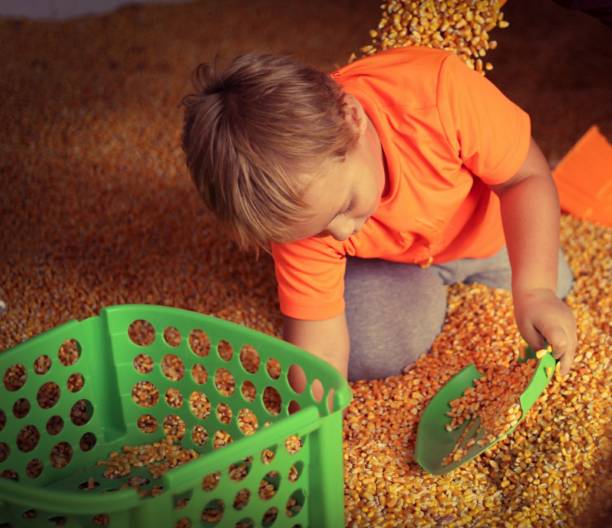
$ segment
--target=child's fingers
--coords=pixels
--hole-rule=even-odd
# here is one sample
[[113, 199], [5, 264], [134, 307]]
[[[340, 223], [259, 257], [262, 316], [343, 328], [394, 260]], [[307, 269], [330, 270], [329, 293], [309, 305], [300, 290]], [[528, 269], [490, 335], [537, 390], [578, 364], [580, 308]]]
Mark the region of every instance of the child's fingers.
[[569, 341], [565, 333], [561, 327], [557, 327], [550, 333], [549, 342], [552, 347], [553, 351], [553, 356], [555, 359], [559, 359], [567, 353], [568, 349]]
[[570, 370], [573, 360], [573, 349], [571, 340], [561, 326], [555, 326], [546, 332], [546, 336], [549, 343], [553, 349], [553, 356], [556, 359], [560, 359], [561, 365], [561, 374], [565, 376]]
[[564, 376], [568, 374], [571, 368], [573, 361], [573, 357], [571, 354], [567, 353], [561, 357], [561, 372], [562, 376]]
[[542, 335], [535, 326], [530, 324], [525, 328], [523, 329], [522, 334], [523, 338], [527, 341], [528, 345], [535, 351], [544, 348], [546, 345], [546, 341]]

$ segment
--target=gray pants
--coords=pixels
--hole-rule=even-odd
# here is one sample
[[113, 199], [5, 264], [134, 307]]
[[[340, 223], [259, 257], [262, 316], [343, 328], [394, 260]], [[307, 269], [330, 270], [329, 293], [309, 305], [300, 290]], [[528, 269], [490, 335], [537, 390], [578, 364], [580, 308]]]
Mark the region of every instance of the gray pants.
[[[348, 374], [349, 380], [366, 379], [376, 379], [398, 374], [428, 351], [444, 322], [447, 304], [447, 285], [455, 283], [481, 283], [494, 288], [511, 289], [511, 270], [506, 247], [493, 256], [483, 259], [461, 259], [423, 269], [417, 265], [396, 263], [375, 259], [348, 258], [345, 285], [346, 314], [350, 338], [350, 352]], [[557, 294], [561, 299], [567, 295], [572, 285], [572, 275], [562, 252], [560, 251]]]

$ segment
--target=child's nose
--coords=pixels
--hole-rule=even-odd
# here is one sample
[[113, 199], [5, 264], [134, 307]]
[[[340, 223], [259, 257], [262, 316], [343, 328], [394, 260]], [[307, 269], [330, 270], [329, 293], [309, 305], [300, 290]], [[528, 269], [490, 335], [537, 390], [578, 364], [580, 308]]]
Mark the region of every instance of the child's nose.
[[352, 220], [348, 219], [344, 220], [338, 220], [334, 222], [330, 225], [328, 229], [331, 235], [337, 240], [342, 241], [348, 239], [353, 233], [355, 228], [355, 224]]

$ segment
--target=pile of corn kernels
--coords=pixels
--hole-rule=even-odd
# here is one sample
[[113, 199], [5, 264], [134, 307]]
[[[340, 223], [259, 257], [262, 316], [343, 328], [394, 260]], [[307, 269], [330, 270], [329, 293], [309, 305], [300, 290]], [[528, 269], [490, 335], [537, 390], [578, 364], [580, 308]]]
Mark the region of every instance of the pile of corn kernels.
[[479, 416], [485, 429], [496, 436], [504, 432], [504, 426], [496, 419], [504, 414], [509, 408], [515, 404], [518, 398], [525, 390], [535, 370], [537, 362], [532, 358], [524, 362], [511, 364], [509, 368], [500, 368], [496, 365], [487, 366], [481, 377], [473, 382], [473, 386], [466, 389], [462, 396], [450, 402], [450, 410], [448, 414], [452, 419], [448, 427], [452, 429], [457, 428], [467, 420]]
[[[176, 104], [190, 90], [189, 73], [202, 60], [201, 47], [186, 39], [188, 33], [196, 34], [196, 6], [167, 7], [149, 6], [63, 23], [0, 21], [0, 36], [4, 75], [0, 76], [0, 121], [6, 125], [1, 144], [0, 168], [4, 184], [0, 198], [0, 300], [0, 349], [6, 349], [69, 320], [97, 315], [102, 307], [124, 303], [152, 303], [191, 309], [231, 320], [272, 335], [279, 335], [280, 326], [272, 264], [267, 256], [257, 261], [237, 253], [235, 245], [223, 238], [201, 206], [187, 174], [179, 144], [181, 117]], [[344, 434], [346, 520], [348, 526], [564, 526], [597, 527], [609, 525], [612, 493], [609, 367], [612, 312], [611, 264], [612, 230], [563, 216], [562, 243], [576, 279], [568, 302], [577, 317], [579, 342], [575, 366], [567, 378], [553, 381], [512, 435], [456, 471], [442, 476], [426, 475], [413, 460], [417, 423], [426, 405], [438, 389], [466, 364], [508, 366], [522, 345], [514, 324], [510, 294], [476, 285], [452, 286], [446, 323], [432, 350], [402, 376], [353, 384], [354, 398], [345, 417]], [[398, 12], [409, 3], [387, 2], [369, 54], [386, 47], [410, 44], [407, 32], [391, 33], [397, 14], [410, 25], [416, 16]], [[492, 2], [488, 16], [476, 5], [472, 22], [467, 20], [467, 2], [445, 2], [466, 15], [465, 33], [482, 16], [480, 44], [463, 42], [463, 58], [476, 62], [495, 44], [482, 33], [493, 23], [503, 26]], [[419, 31], [433, 45], [448, 34], [440, 29]], [[180, 11], [180, 24], [160, 25]], [[424, 17], [432, 10], [423, 4]]]
[[510, 430], [518, 421], [522, 414], [519, 398], [528, 386], [538, 362], [534, 359], [529, 359], [525, 361], [513, 363], [507, 368], [495, 365], [487, 366], [482, 376], [474, 381], [472, 386], [468, 387], [461, 396], [449, 402], [450, 410], [446, 413], [452, 419], [446, 426], [446, 431], [451, 431], [459, 427], [466, 421], [471, 423], [463, 429], [452, 450], [443, 461], [443, 465], [462, 459], [470, 448], [477, 443], [481, 446], [485, 446]]

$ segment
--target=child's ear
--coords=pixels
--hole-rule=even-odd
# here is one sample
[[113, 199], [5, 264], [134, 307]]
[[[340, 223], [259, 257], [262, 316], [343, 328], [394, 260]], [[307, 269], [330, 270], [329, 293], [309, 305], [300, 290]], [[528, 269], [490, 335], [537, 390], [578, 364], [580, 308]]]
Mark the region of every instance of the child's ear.
[[367, 117], [363, 108], [357, 99], [351, 94], [345, 92], [345, 101], [347, 106], [346, 119], [359, 135], [361, 137], [366, 131], [368, 122]]

